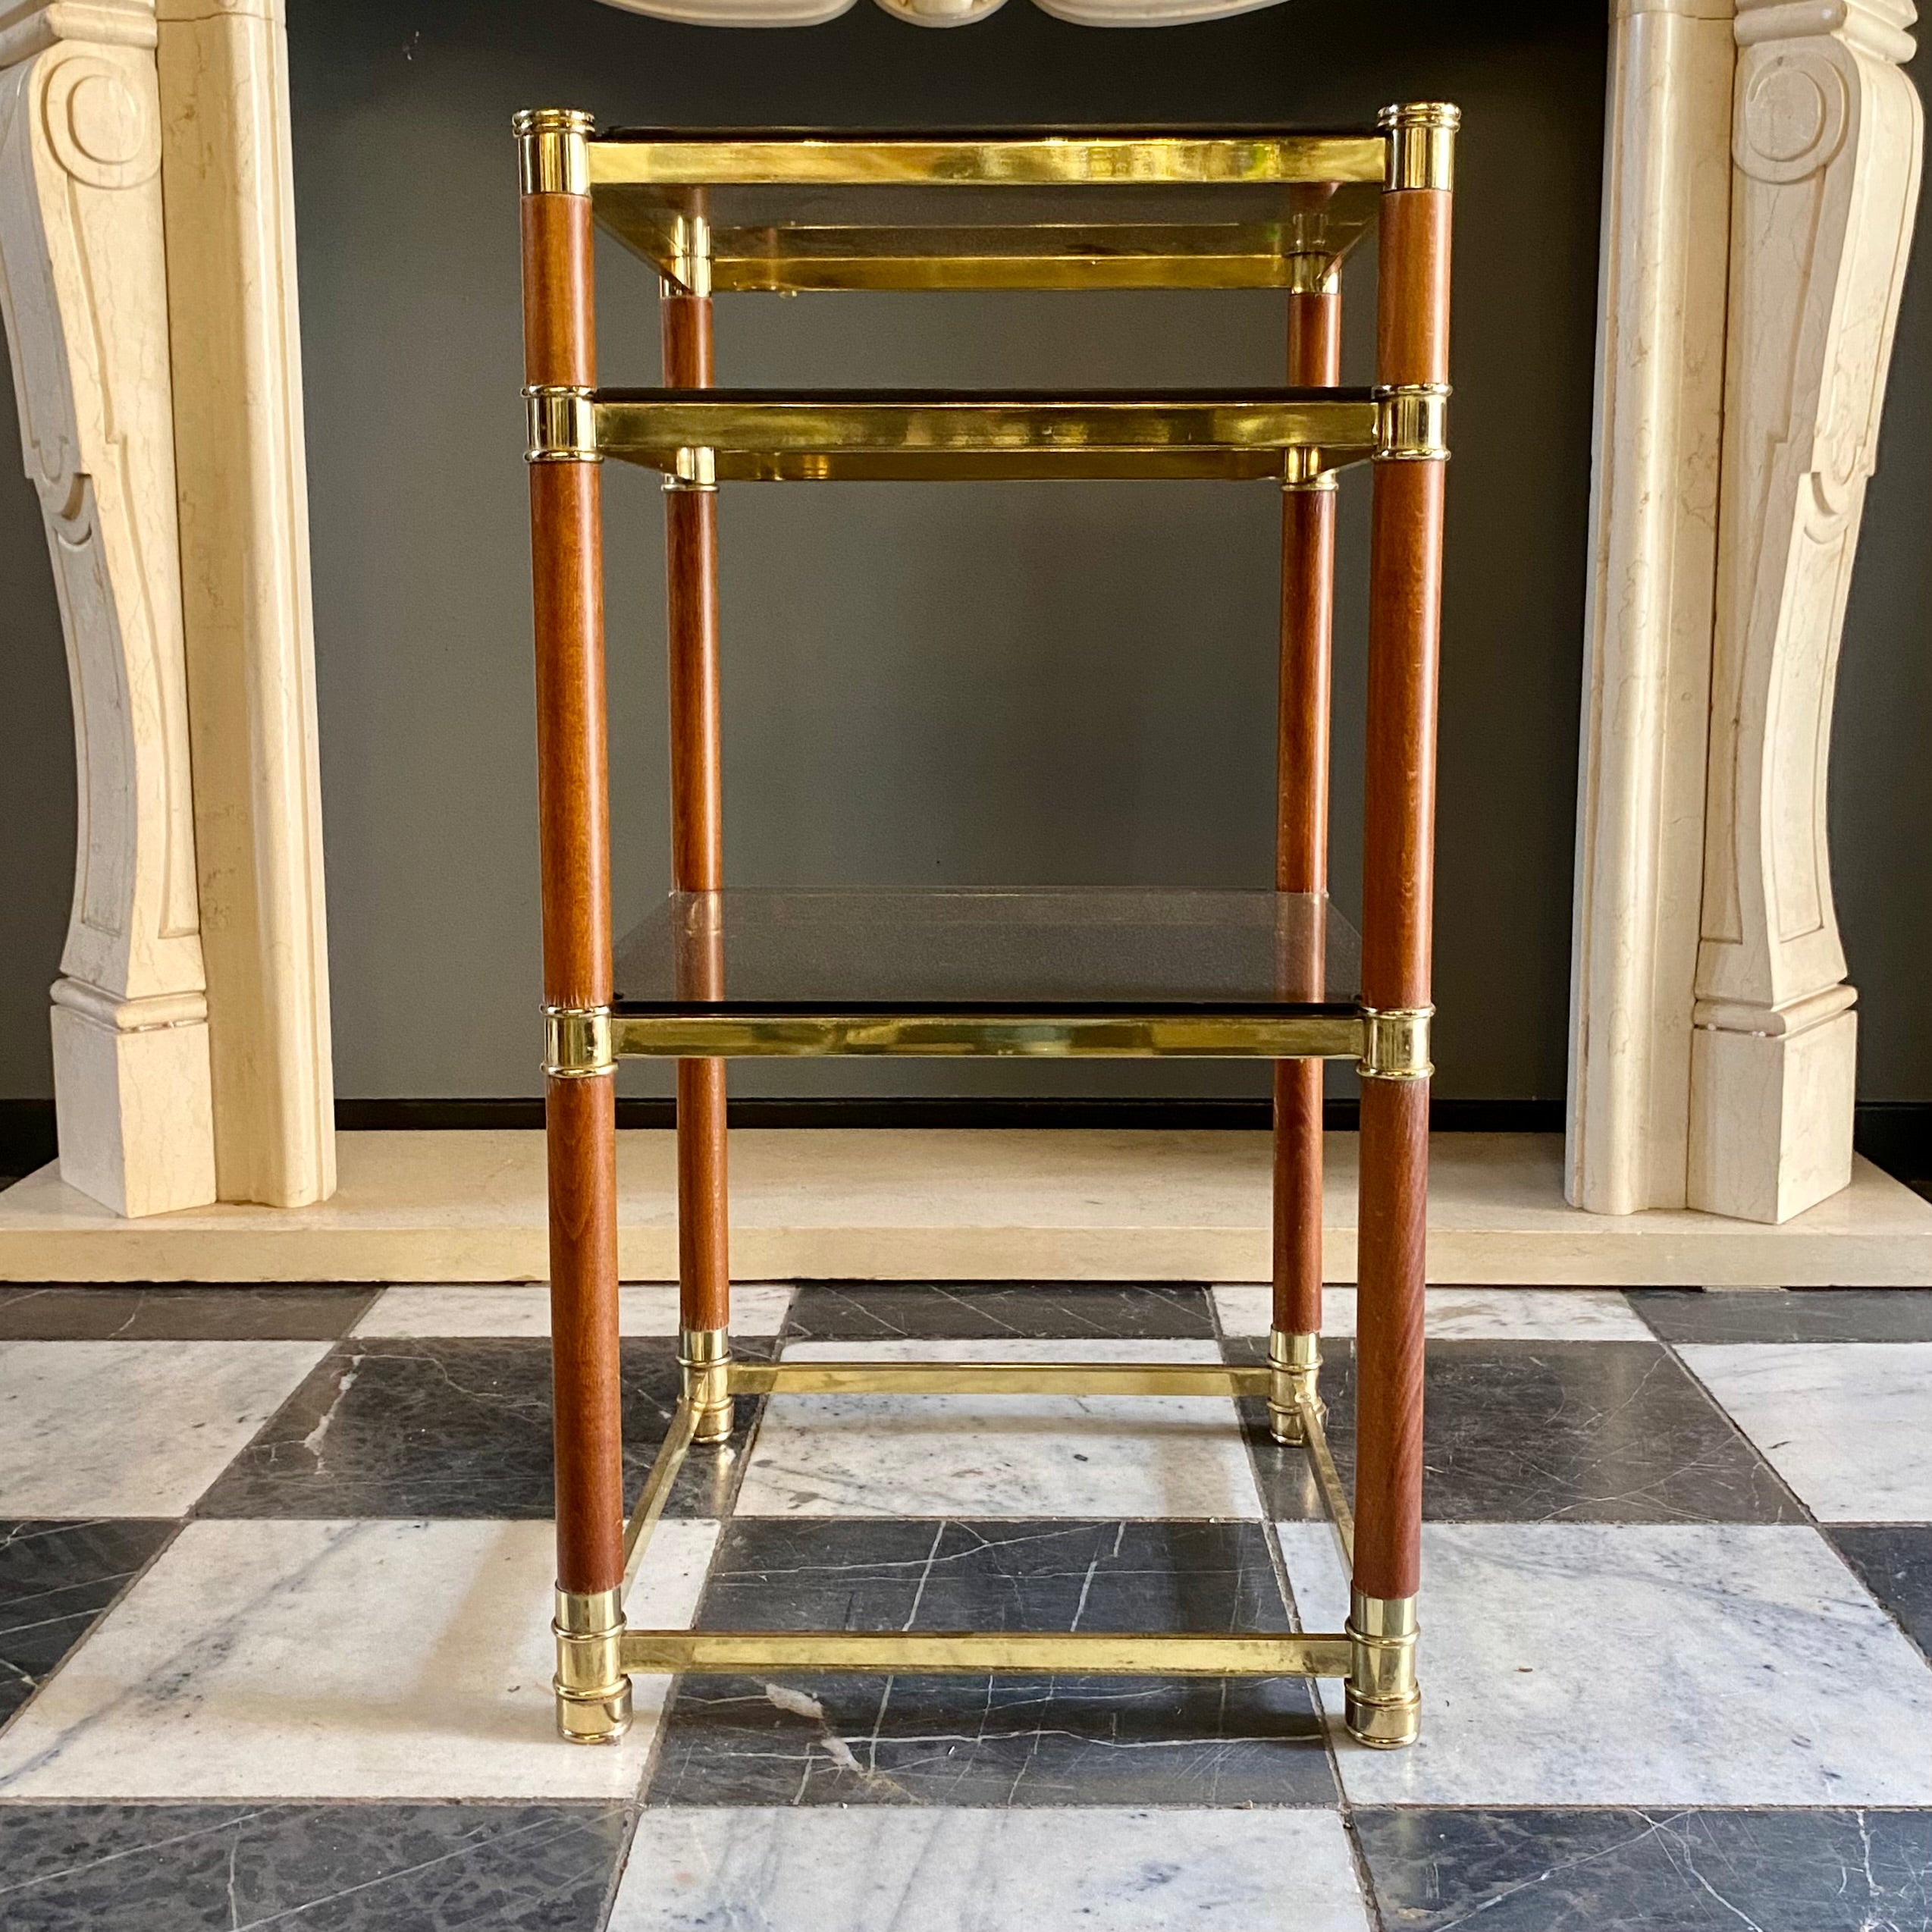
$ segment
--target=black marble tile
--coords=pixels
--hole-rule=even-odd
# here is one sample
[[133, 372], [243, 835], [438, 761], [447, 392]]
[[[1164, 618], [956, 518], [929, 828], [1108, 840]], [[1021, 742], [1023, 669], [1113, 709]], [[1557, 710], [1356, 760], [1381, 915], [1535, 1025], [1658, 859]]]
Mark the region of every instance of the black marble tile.
[[[1425, 1391], [1425, 1514], [1435, 1520], [1471, 1522], [1773, 1523], [1808, 1520], [1780, 1480], [1677, 1360], [1660, 1344], [1625, 1341], [1528, 1342], [1450, 1341], [1429, 1344]], [[1262, 1404], [1241, 1404], [1269, 1513], [1280, 1519], [1319, 1517], [1322, 1513], [1304, 1452], [1276, 1445], [1268, 1437]], [[1354, 1360], [1351, 1343], [1325, 1341], [1322, 1383], [1331, 1445], [1341, 1474], [1352, 1482], [1354, 1455]], [[1231, 1338], [1223, 1347], [1231, 1360], [1262, 1360], [1266, 1343]]]
[[[550, 1355], [546, 1339], [496, 1338], [352, 1341], [337, 1344], [211, 1488], [197, 1513], [225, 1517], [549, 1517], [553, 1513]], [[679, 1388], [675, 1340], [628, 1338], [622, 1344], [626, 1497], [634, 1494], [668, 1428]], [[744, 1430], [756, 1404], [740, 1400], [738, 1432], [731, 1446], [692, 1450], [674, 1486], [666, 1512], [676, 1517], [723, 1514], [742, 1475]], [[770, 1341], [739, 1338], [735, 1345], [746, 1356], [769, 1353]]]
[[1353, 1815], [1386, 1932], [1440, 1932], [1480, 1927], [1483, 1932], [1926, 1932], [1932, 1925], [1932, 1811], [1367, 1809]]
[[1672, 1343], [1772, 1343], [1808, 1341], [1932, 1341], [1932, 1290], [1801, 1289], [1728, 1291], [1656, 1290], [1628, 1291], [1628, 1298], [1641, 1316], [1662, 1339]]
[[792, 1339], [876, 1341], [909, 1337], [968, 1339], [1206, 1339], [1215, 1333], [1206, 1290], [1168, 1284], [885, 1284], [846, 1282], [804, 1284], [792, 1304], [786, 1333]]
[[626, 1814], [616, 1806], [383, 1804], [326, 1806], [49, 1805], [0, 1808], [0, 1923], [10, 1932], [218, 1932], [233, 1927], [290, 1927], [313, 1932], [593, 1932], [601, 1925], [625, 1838]]
[[1879, 1526], [1827, 1528], [1826, 1532], [1875, 1598], [1927, 1655], [1932, 1659], [1932, 1525], [1888, 1525]]
[[307, 1284], [278, 1287], [33, 1284], [0, 1285], [0, 1340], [332, 1340], [344, 1335], [382, 1291], [376, 1285]]
[[[1335, 1803], [1335, 1785], [1307, 1686], [1301, 1680], [804, 1675], [776, 1680], [698, 1676], [680, 1682], [647, 1802], [658, 1805], [926, 1804], [955, 1806], [1301, 1805]], [[698, 1618], [704, 1628], [1155, 1631], [1281, 1630], [1288, 1621], [1261, 1526], [1234, 1523], [932, 1522], [745, 1520], [726, 1526]]]
[[[104, 1520], [88, 1521], [0, 1521], [0, 1723], [21, 1705], [106, 1611], [178, 1526], [171, 1521]], [[11, 1924], [0, 1908], [0, 1926]]]

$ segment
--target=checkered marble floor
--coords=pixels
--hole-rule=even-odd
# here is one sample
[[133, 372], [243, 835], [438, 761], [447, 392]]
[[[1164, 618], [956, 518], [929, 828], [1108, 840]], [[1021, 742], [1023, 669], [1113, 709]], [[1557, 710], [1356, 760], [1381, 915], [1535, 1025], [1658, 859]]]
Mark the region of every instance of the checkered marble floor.
[[[572, 1750], [549, 1730], [549, 1396], [544, 1292], [526, 1287], [64, 1288], [0, 1287], [0, 1926], [11, 1932], [174, 1932], [183, 1927], [518, 1928], [522, 1932], [979, 1932], [1223, 1926], [1246, 1932], [1927, 1932], [1932, 1904], [1932, 1292], [1431, 1291], [1421, 1743], [1406, 1754], [1354, 1748], [1327, 1696], [1299, 1682], [717, 1676], [638, 1680], [634, 1731], [614, 1750]], [[738, 1446], [688, 1463], [631, 1598], [637, 1620], [711, 1627], [1259, 1630], [1339, 1626], [1346, 1589], [1300, 1454], [1273, 1446], [1252, 1406], [1203, 1400], [787, 1396], [742, 1406]], [[819, 1284], [738, 1291], [739, 1346], [757, 1353], [1251, 1360], [1262, 1346], [1266, 1296], [1246, 1286]], [[627, 1451], [634, 1484], [668, 1424], [676, 1388], [674, 1295], [648, 1286], [624, 1294]], [[1333, 1290], [1325, 1388], [1344, 1474], [1352, 1447], [1353, 1294]]]

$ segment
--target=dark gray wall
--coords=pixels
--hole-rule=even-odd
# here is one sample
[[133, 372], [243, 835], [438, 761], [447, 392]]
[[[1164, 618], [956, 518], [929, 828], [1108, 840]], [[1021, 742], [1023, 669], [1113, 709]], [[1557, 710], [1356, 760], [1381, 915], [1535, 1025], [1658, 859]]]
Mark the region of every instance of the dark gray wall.
[[[1109, 34], [1062, 26], [1018, 0], [987, 24], [950, 34], [908, 29], [867, 5], [826, 28], [769, 34], [675, 29], [575, 0], [334, 0], [291, 10], [297, 184], [338, 1084], [351, 1096], [491, 1095], [532, 1092], [536, 923], [526, 529], [519, 445], [515, 212], [507, 118], [520, 105], [583, 105], [609, 121], [906, 125], [1106, 120], [1363, 121], [1386, 99], [1442, 95], [1463, 103], [1451, 520], [1445, 626], [1438, 990], [1442, 1093], [1554, 1098], [1563, 1076], [1605, 30], [1598, 8], [1552, 27], [1545, 6], [1304, 1], [1204, 27]], [[1264, 486], [1107, 485], [728, 491], [723, 513], [728, 873], [738, 883], [1265, 883], [1269, 870], [1277, 497]], [[1924, 822], [1932, 676], [1924, 634], [1927, 306], [1915, 290], [1846, 651], [1833, 819], [1852, 971], [1864, 990], [1868, 1093], [1932, 1093], [1932, 1033], [1912, 1000], [1927, 867], [1909, 828]], [[1280, 304], [1273, 298], [1115, 296], [721, 301], [718, 363], [726, 381], [1127, 384], [1279, 380]], [[0, 491], [0, 568], [11, 586], [0, 726], [0, 803], [10, 806], [0, 895], [0, 1095], [46, 1092], [44, 986], [55, 968], [71, 855], [71, 776], [57, 633], [30, 496]], [[611, 468], [607, 517], [619, 908], [639, 911], [665, 883], [660, 507], [650, 478]], [[1251, 1093], [1255, 1069], [1203, 1065], [1028, 1068], [845, 1063], [741, 1068], [735, 1092]], [[1363, 488], [1344, 483], [1335, 864], [1343, 902], [1356, 896]], [[601, 259], [605, 379], [654, 379], [653, 284], [613, 250]], [[1373, 263], [1350, 271], [1350, 375], [1363, 381]], [[421, 1024], [426, 1005], [464, 1022], [447, 1033]]]

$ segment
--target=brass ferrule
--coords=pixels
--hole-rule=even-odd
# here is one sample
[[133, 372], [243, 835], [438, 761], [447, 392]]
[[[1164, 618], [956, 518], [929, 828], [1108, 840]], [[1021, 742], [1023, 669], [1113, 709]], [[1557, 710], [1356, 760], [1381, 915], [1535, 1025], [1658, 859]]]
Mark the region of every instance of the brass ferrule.
[[569, 1079], [594, 1077], [615, 1072], [611, 1017], [608, 1008], [576, 1008], [546, 1006], [544, 1009], [547, 1049], [544, 1071], [549, 1077]]
[[597, 447], [594, 392], [588, 388], [557, 385], [528, 387], [524, 392], [528, 421], [527, 460], [530, 462], [601, 462]]
[[1325, 468], [1325, 456], [1320, 449], [1307, 446], [1296, 446], [1284, 450], [1283, 490], [1297, 492], [1335, 491], [1338, 480], [1334, 471]]
[[595, 128], [593, 116], [579, 110], [547, 108], [522, 111], [513, 117], [513, 129], [518, 143], [520, 190], [523, 194], [554, 193], [584, 196], [589, 193], [588, 141]]
[[1433, 1008], [1382, 1009], [1363, 1007], [1364, 1043], [1358, 1071], [1363, 1077], [1394, 1080], [1428, 1078], [1434, 1071], [1429, 1056], [1429, 1032]]
[[685, 1329], [680, 1330], [679, 1357], [682, 1372], [683, 1399], [691, 1406], [694, 1419], [692, 1441], [702, 1444], [719, 1444], [729, 1438], [733, 1422], [733, 1404], [729, 1390], [731, 1354], [729, 1333], [727, 1329]]
[[1449, 103], [1425, 102], [1392, 105], [1381, 111], [1378, 124], [1388, 135], [1388, 152], [1385, 186], [1387, 190], [1417, 189], [1448, 190], [1453, 188], [1455, 139], [1460, 120], [1460, 108]]
[[1397, 1749], [1414, 1742], [1419, 1735], [1420, 1700], [1416, 1661], [1417, 1626], [1414, 1597], [1383, 1600], [1353, 1589], [1347, 1631], [1352, 1657], [1344, 1693], [1346, 1723], [1351, 1734], [1363, 1744], [1377, 1749]]
[[1447, 442], [1447, 411], [1451, 389], [1448, 384], [1428, 384], [1383, 386], [1374, 390], [1377, 418], [1374, 461], [1445, 461], [1451, 453]]
[[1287, 256], [1287, 292], [1291, 295], [1326, 296], [1338, 293], [1340, 287], [1340, 263], [1331, 252], [1325, 249], [1317, 252], [1297, 251]]
[[661, 297], [710, 298], [713, 292], [711, 227], [707, 218], [702, 214], [679, 213], [673, 216], [665, 262], [666, 273], [660, 278]]
[[632, 1714], [631, 1684], [620, 1665], [624, 1620], [619, 1588], [593, 1592], [556, 1592], [553, 1627], [557, 1644], [557, 1670], [554, 1682], [560, 1733], [566, 1740], [584, 1744], [615, 1742], [628, 1729]]
[[680, 448], [675, 452], [673, 469], [665, 475], [663, 488], [668, 492], [714, 492], [717, 488], [716, 453], [713, 448], [701, 447]]
[[1269, 1389], [1267, 1400], [1271, 1434], [1276, 1442], [1300, 1444], [1307, 1441], [1303, 1405], [1312, 1406], [1320, 1417], [1326, 1415], [1316, 1394], [1321, 1359], [1319, 1335], [1271, 1329], [1269, 1348]]

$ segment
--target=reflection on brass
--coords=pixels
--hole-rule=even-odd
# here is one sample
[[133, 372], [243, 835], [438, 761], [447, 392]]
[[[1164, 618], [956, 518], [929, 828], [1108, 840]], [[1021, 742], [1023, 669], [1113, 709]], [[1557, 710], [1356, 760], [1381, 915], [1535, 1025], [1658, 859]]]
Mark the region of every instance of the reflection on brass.
[[659, 135], [644, 130], [613, 131], [591, 144], [588, 166], [593, 187], [620, 184], [698, 187], [745, 184], [989, 187], [1382, 183], [1388, 166], [1386, 142], [1379, 136], [1280, 132], [1171, 133], [1081, 132], [1027, 134], [834, 135], [723, 135], [707, 139]]
[[624, 1629], [620, 1590], [614, 1588], [589, 1594], [557, 1590], [553, 1628], [556, 1642], [557, 1669], [554, 1681], [559, 1730], [566, 1740], [583, 1744], [614, 1742], [622, 1737], [631, 1722], [631, 1686], [620, 1654]]
[[546, 1075], [557, 1078], [591, 1077], [614, 1072], [611, 1015], [607, 1008], [579, 1008], [546, 1006], [544, 1011], [547, 1037]]
[[587, 389], [563, 386], [533, 386], [525, 390], [528, 427], [526, 459], [530, 462], [599, 461], [593, 392]]
[[1130, 1363], [828, 1361], [782, 1360], [776, 1362], [734, 1360], [729, 1366], [729, 1387], [734, 1394], [895, 1394], [1260, 1397], [1269, 1392], [1269, 1371], [1257, 1365]]
[[513, 130], [518, 143], [520, 190], [523, 194], [551, 193], [584, 195], [590, 192], [588, 138], [594, 130], [594, 117], [585, 111], [569, 109], [545, 108], [520, 111], [513, 117]]
[[815, 396], [763, 392], [688, 390], [601, 394], [595, 403], [595, 447], [607, 456], [674, 472], [679, 450], [711, 449], [720, 480], [873, 480], [999, 477], [1283, 477], [1290, 450], [1318, 450], [1322, 469], [1368, 459], [1381, 447], [1382, 406], [1366, 392], [1278, 392], [1249, 395], [965, 397], [948, 394], [827, 393]]
[[1413, 1743], [1419, 1734], [1420, 1698], [1416, 1667], [1416, 1623], [1415, 1598], [1385, 1599], [1368, 1596], [1358, 1590], [1351, 1592], [1351, 1609], [1347, 1632], [1351, 1654], [1345, 1691], [1345, 1717], [1348, 1730], [1360, 1742], [1375, 1749], [1394, 1749]]
[[1381, 1009], [1363, 1007], [1364, 1048], [1359, 1070], [1362, 1077], [1395, 1080], [1426, 1078], [1434, 1071], [1429, 1057], [1429, 1031], [1433, 1007], [1407, 1009]]
[[631, 1629], [624, 1632], [620, 1653], [625, 1668], [631, 1671], [735, 1673], [821, 1670], [867, 1673], [924, 1672], [989, 1673], [1197, 1676], [1343, 1676], [1350, 1667], [1351, 1640], [1346, 1636], [1294, 1632], [1267, 1635], [1049, 1633], [991, 1632], [732, 1632]]
[[611, 1021], [612, 1049], [619, 1056], [672, 1058], [867, 1055], [1034, 1057], [1357, 1059], [1364, 1050], [1363, 1021], [1353, 1011], [1277, 1015], [1221, 1011], [1165, 1015], [1039, 1015], [989, 1011], [940, 1015], [867, 1015], [696, 1012], [659, 1015], [619, 1014]]
[[1451, 390], [1447, 384], [1416, 384], [1385, 387], [1375, 391], [1378, 414], [1374, 459], [1378, 462], [1446, 460], [1451, 453], [1446, 441], [1447, 401]]
[[1325, 1407], [1310, 1396], [1303, 1400], [1301, 1419], [1306, 1449], [1344, 1567], [1353, 1569], [1354, 1529], [1350, 1494], [1340, 1479], [1325, 1435]]
[[669, 284], [666, 294], [680, 293], [692, 298], [707, 298], [713, 293], [713, 250], [710, 223], [702, 212], [681, 209], [670, 215], [662, 268]]
[[1388, 152], [1385, 186], [1390, 190], [1417, 189], [1449, 190], [1453, 187], [1454, 140], [1460, 119], [1460, 108], [1449, 103], [1426, 102], [1392, 105], [1381, 111], [1378, 124], [1388, 133]]
[[715, 492], [718, 481], [715, 451], [707, 447], [679, 449], [673, 453], [671, 463], [664, 476], [663, 487], [666, 491]]
[[1297, 1445], [1306, 1440], [1302, 1415], [1305, 1403], [1320, 1406], [1316, 1392], [1321, 1358], [1319, 1335], [1271, 1329], [1269, 1348], [1269, 1382], [1268, 1403], [1271, 1434], [1277, 1442]]
[[682, 1373], [683, 1401], [692, 1407], [694, 1441], [701, 1444], [717, 1444], [729, 1438], [733, 1419], [731, 1388], [735, 1386], [729, 1331], [723, 1328], [704, 1330], [688, 1328], [680, 1330], [679, 1356]]
[[1338, 487], [1338, 478], [1334, 470], [1325, 466], [1323, 453], [1317, 449], [1291, 449], [1285, 452], [1281, 480], [1284, 490], [1300, 492], [1314, 491], [1335, 491]]
[[678, 1472], [693, 1441], [695, 1412], [688, 1398], [679, 1401], [668, 1432], [655, 1457], [626, 1529], [624, 1555], [627, 1573], [640, 1550], [646, 1545], [660, 1515]]

